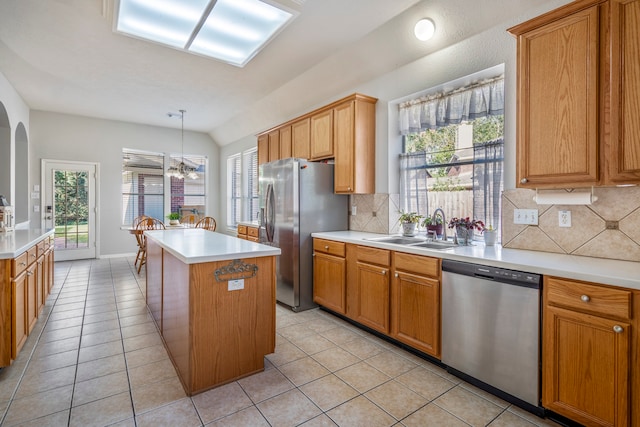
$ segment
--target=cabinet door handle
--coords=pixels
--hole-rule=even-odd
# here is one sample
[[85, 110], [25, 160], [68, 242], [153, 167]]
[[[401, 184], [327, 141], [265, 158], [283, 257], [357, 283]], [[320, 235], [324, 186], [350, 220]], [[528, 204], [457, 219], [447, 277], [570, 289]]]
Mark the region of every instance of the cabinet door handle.
[[587, 295], [582, 295], [581, 298], [582, 301], [586, 303], [589, 302], [590, 302], [590, 297]]
[[381, 274], [386, 275], [386, 270], [382, 270], [381, 273]]
[[396, 272], [394, 276], [397, 278], [399, 277], [399, 274], [397, 273]]
[[36, 255], [35, 254], [31, 254], [32, 259], [33, 258], [36, 258]]
[[29, 276], [33, 275], [33, 272], [31, 271], [27, 271], [27, 275]]
[[529, 181], [528, 180], [527, 178], [523, 178], [519, 181], [523, 184], [525, 184]]
[[22, 262], [21, 261], [20, 266], [26, 266], [27, 265], [26, 262]]
[[622, 326], [616, 325], [613, 327], [613, 331], [617, 333], [621, 333], [625, 330], [624, 329]]

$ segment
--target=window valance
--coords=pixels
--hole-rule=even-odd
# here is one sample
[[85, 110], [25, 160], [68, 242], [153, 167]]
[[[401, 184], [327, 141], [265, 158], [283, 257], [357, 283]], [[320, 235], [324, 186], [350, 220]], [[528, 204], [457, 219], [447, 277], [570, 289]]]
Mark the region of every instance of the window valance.
[[483, 81], [448, 92], [418, 98], [399, 104], [399, 128], [402, 135], [419, 132], [429, 129], [434, 129], [452, 124], [457, 124], [467, 120], [471, 120], [488, 115], [498, 115], [504, 113], [504, 75], [495, 78]]

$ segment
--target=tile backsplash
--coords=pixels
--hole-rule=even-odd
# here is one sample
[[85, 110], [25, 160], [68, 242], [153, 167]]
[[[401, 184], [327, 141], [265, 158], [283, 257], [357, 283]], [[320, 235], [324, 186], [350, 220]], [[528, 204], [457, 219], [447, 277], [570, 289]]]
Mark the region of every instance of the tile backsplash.
[[366, 194], [364, 195], [351, 195], [349, 212], [351, 213], [354, 206], [356, 209], [356, 215], [349, 215], [349, 230], [386, 234], [394, 234], [400, 232], [399, 219], [399, 194]]
[[[525, 189], [505, 190], [502, 195], [502, 243], [503, 247], [603, 258], [640, 262], [640, 187], [626, 187], [624, 188], [595, 188], [594, 193], [598, 200], [590, 205], [538, 205], [533, 199], [536, 191]], [[514, 209], [538, 209], [538, 226], [514, 224]], [[571, 211], [571, 227], [559, 227], [558, 213], [561, 209]]]

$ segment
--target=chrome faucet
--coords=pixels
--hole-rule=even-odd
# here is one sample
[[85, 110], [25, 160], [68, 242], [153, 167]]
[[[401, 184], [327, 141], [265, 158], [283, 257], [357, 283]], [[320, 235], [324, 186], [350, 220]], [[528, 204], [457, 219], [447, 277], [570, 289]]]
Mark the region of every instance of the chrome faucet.
[[444, 211], [440, 208], [437, 208], [434, 212], [432, 216], [432, 223], [436, 225], [436, 220], [438, 212], [440, 212], [442, 217], [443, 227], [442, 241], [447, 241], [447, 237], [446, 228], [447, 228], [446, 219]]

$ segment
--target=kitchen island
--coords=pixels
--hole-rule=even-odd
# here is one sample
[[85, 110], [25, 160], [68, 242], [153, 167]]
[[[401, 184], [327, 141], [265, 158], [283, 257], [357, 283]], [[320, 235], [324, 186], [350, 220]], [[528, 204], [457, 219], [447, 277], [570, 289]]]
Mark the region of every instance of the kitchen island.
[[275, 352], [275, 256], [280, 255], [280, 249], [201, 229], [177, 229], [147, 231], [147, 304], [186, 392], [189, 396], [264, 370], [264, 355]]

